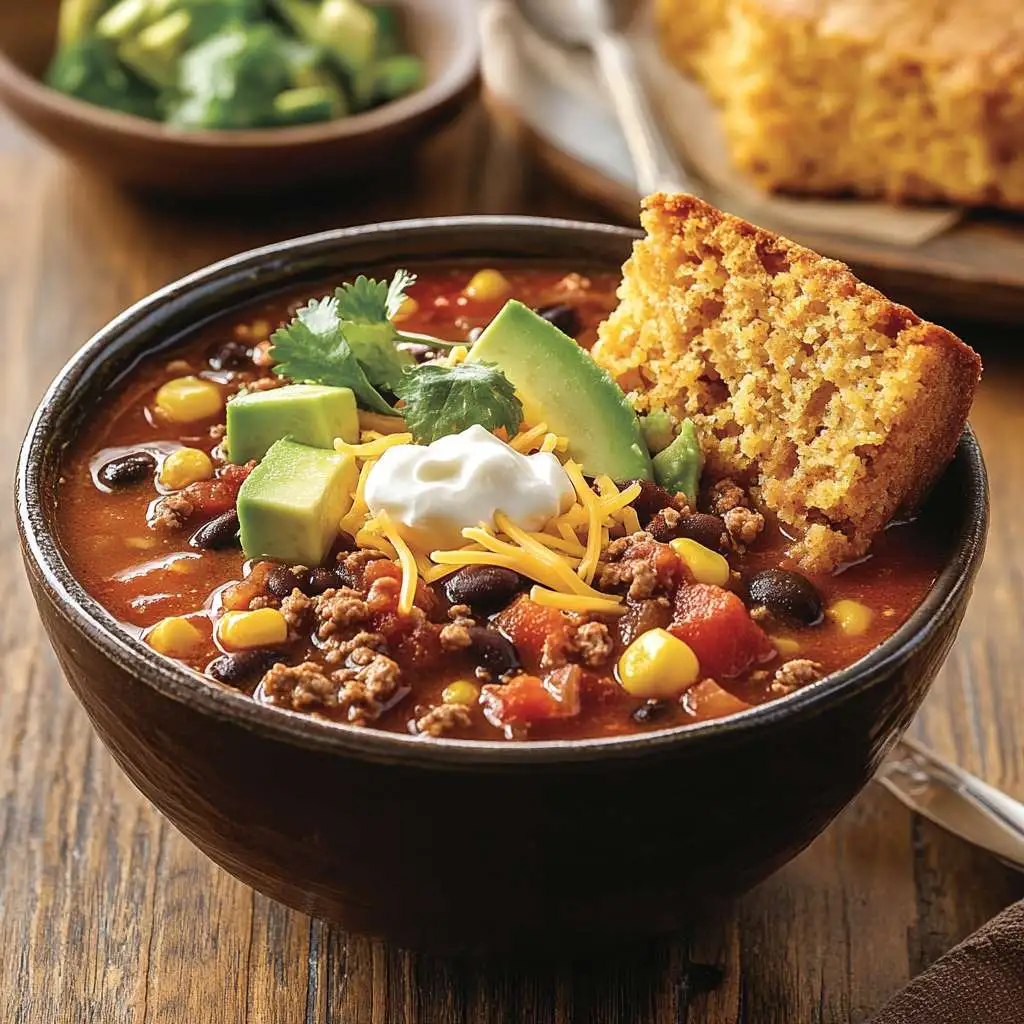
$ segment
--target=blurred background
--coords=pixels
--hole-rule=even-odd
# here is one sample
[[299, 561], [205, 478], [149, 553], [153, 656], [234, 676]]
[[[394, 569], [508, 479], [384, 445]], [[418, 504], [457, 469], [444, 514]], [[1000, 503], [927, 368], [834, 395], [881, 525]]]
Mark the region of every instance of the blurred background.
[[[2, 457], [8, 479], [32, 408], [60, 365], [99, 327], [146, 293], [207, 263], [261, 244], [332, 227], [414, 217], [511, 213], [636, 224], [639, 196], [654, 187], [680, 187], [852, 264], [864, 279], [958, 332], [982, 353], [987, 372], [973, 417], [993, 479], [994, 529], [972, 612], [914, 731], [939, 752], [1018, 797], [1024, 797], [1024, 691], [1019, 684], [1023, 540], [1016, 512], [1024, 487], [1018, 439], [1024, 426], [1018, 335], [1024, 308], [1024, 49], [1015, 50], [1014, 15], [996, 0], [939, 5], [890, 0], [807, 4], [766, 0], [658, 0], [616, 5], [587, 0], [412, 0], [384, 4], [312, 0], [0, 0], [0, 333], [3, 349]], [[62, 683], [22, 584], [12, 518], [1, 520], [5, 555], [0, 733], [0, 946], [12, 960], [0, 1004], [3, 1021], [271, 1020], [275, 1021], [622, 1020], [865, 1021], [903, 984], [1024, 891], [1019, 876], [869, 790], [803, 855], [721, 917], [677, 941], [598, 963], [466, 969], [347, 936], [259, 897], [218, 870], [164, 823], [121, 776]]]

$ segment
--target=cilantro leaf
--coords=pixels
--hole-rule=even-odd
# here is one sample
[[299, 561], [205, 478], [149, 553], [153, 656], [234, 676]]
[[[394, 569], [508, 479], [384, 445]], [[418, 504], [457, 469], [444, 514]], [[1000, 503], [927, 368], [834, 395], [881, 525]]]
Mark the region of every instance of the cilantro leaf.
[[416, 275], [400, 268], [390, 282], [374, 280], [361, 275], [353, 282], [344, 284], [335, 291], [339, 314], [342, 320], [356, 324], [372, 325], [390, 322], [397, 313], [406, 297], [406, 291], [416, 280]]
[[401, 411], [415, 440], [420, 443], [429, 443], [443, 436], [460, 432], [477, 423], [490, 431], [504, 426], [510, 437], [517, 432], [522, 421], [522, 406], [510, 381], [495, 365], [484, 363], [464, 363], [451, 367], [427, 362], [406, 372], [394, 392], [406, 402]]
[[392, 416], [394, 411], [371, 383], [343, 331], [343, 325], [338, 315], [336, 298], [326, 298], [321, 300], [312, 300], [300, 310], [290, 324], [277, 330], [272, 336], [272, 355], [277, 361], [274, 373], [298, 381], [349, 388], [354, 392], [360, 405], [366, 409]]
[[360, 276], [354, 282], [344, 284], [335, 291], [338, 315], [342, 321], [345, 336], [372, 383], [393, 392], [401, 379], [404, 370], [415, 361], [410, 354], [397, 348], [401, 338], [392, 321], [405, 298], [405, 290], [416, 281], [415, 276], [404, 270], [398, 270], [390, 283]]

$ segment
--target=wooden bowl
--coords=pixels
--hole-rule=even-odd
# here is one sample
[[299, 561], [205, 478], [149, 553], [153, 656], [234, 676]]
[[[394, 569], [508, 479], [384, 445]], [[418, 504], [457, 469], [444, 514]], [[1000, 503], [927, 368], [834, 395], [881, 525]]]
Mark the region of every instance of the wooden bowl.
[[340, 182], [387, 160], [407, 160], [410, 147], [452, 117], [476, 89], [479, 58], [476, 0], [401, 0], [409, 49], [425, 58], [429, 80], [422, 90], [362, 114], [316, 125], [239, 131], [186, 131], [95, 106], [52, 90], [40, 81], [54, 50], [59, 0], [0, 0], [0, 99], [25, 124], [83, 166], [126, 185], [159, 192], [189, 196], [250, 195], [284, 191], [315, 183]]
[[66, 676], [105, 743], [134, 783], [197, 846], [238, 878], [295, 908], [404, 945], [445, 950], [513, 949], [563, 954], [673, 930], [714, 903], [751, 887], [806, 846], [861, 789], [916, 712], [958, 629], [982, 555], [988, 520], [988, 496], [982, 454], [969, 430], [924, 513], [946, 555], [944, 570], [918, 610], [897, 632], [861, 661], [801, 691], [726, 719], [628, 737], [519, 743], [417, 737], [335, 724], [263, 705], [163, 659], [118, 624], [72, 577], [53, 535], [61, 451], [108, 390], [141, 354], [173, 339], [213, 315], [281, 289], [391, 266], [502, 259], [534, 266], [619, 268], [636, 234], [625, 229], [560, 221], [488, 217], [423, 221], [341, 230], [278, 244], [222, 262], [171, 285], [133, 307], [100, 332], [64, 367], [35, 414], [21, 454], [16, 489], [23, 552], [35, 599]]

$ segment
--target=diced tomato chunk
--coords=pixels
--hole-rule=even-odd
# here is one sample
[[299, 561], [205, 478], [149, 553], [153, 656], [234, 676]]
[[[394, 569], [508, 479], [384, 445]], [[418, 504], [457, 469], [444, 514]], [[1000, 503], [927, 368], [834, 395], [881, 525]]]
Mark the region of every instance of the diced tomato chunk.
[[525, 665], [534, 672], [539, 669], [542, 661], [562, 661], [569, 646], [570, 636], [570, 623], [566, 615], [558, 609], [540, 606], [523, 595], [510, 606], [496, 616], [494, 622], [512, 641]]
[[768, 637], [752, 619], [738, 596], [717, 586], [705, 584], [684, 584], [677, 592], [670, 631], [690, 646], [697, 656], [702, 674], [722, 678], [736, 677], [757, 662], [773, 655], [775, 650]]
[[578, 691], [575, 686], [555, 687], [558, 697], [538, 676], [522, 674], [501, 685], [486, 685], [482, 691], [482, 702], [491, 721], [499, 725], [524, 725], [552, 719], [571, 717], [579, 713]]
[[726, 690], [712, 679], [705, 679], [686, 691], [682, 702], [685, 712], [700, 720], [706, 720], [723, 717], [746, 710], [751, 706]]
[[214, 479], [196, 482], [187, 486], [182, 492], [192, 504], [196, 513], [211, 518], [233, 509], [236, 505], [238, 492], [245, 480], [257, 464], [253, 461], [243, 465], [226, 465]]
[[401, 667], [410, 671], [430, 669], [441, 662], [443, 654], [440, 641], [440, 626], [428, 621], [418, 621], [410, 617], [398, 615], [397, 611], [386, 611], [374, 615], [368, 628], [372, 631], [381, 633], [387, 641], [390, 654]]

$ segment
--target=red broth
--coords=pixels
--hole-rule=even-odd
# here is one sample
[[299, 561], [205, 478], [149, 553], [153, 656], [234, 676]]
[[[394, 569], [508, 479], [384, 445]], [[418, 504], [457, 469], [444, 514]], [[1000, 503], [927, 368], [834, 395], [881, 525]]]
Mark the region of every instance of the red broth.
[[[98, 470], [116, 456], [141, 449], [159, 458], [183, 445], [215, 454], [224, 415], [180, 428], [160, 422], [150, 411], [156, 389], [172, 378], [194, 373], [216, 382], [226, 397], [241, 385], [271, 374], [270, 367], [248, 364], [236, 369], [213, 369], [209, 359], [229, 342], [246, 349], [257, 347], [311, 295], [328, 292], [334, 283], [280, 296], [209, 322], [177, 349], [146, 359], [94, 415], [64, 462], [59, 498], [59, 538], [71, 569], [87, 590], [137, 636], [168, 616], [186, 616], [204, 637], [184, 663], [200, 674], [221, 654], [212, 627], [226, 600], [235, 606], [266, 591], [254, 582], [248, 591], [234, 587], [252, 569], [239, 549], [200, 550], [188, 542], [201, 519], [181, 530], [151, 529], [147, 520], [160, 494], [153, 473], [136, 485], [114, 490], [99, 483]], [[789, 657], [815, 661], [823, 674], [848, 666], [894, 632], [920, 602], [938, 574], [945, 550], [925, 516], [918, 522], [891, 526], [864, 561], [832, 576], [811, 578], [827, 607], [845, 599], [867, 606], [872, 615], [864, 631], [853, 635], [828, 616], [814, 626], [793, 626], [772, 620], [764, 630], [785, 648], [775, 659], [753, 665], [739, 676], [697, 686], [678, 700], [645, 701], [626, 692], [616, 679], [614, 664], [624, 645], [614, 621], [609, 624], [615, 650], [600, 669], [584, 668], [577, 715], [536, 720], [527, 727], [497, 727], [478, 704], [469, 707], [466, 719], [445, 735], [474, 738], [550, 739], [622, 735], [717, 717], [783, 695], [773, 683], [776, 668]], [[598, 324], [614, 305], [617, 274], [511, 269], [505, 271], [515, 297], [534, 308], [566, 303], [577, 311], [580, 327], [576, 339], [585, 347], [592, 345]], [[423, 272], [410, 293], [419, 307], [402, 328], [460, 342], [488, 323], [503, 303], [471, 300], [461, 293], [473, 271], [458, 268]], [[455, 679], [474, 680], [475, 662], [462, 652], [435, 653], [420, 664], [406, 656], [399, 690], [370, 725], [404, 733], [441, 701], [442, 690]], [[786, 568], [783, 536], [770, 522], [750, 551], [729, 554], [730, 567], [742, 578], [766, 568]], [[307, 634], [274, 651], [285, 663], [322, 662], [323, 649]], [[346, 709], [315, 705], [301, 709], [330, 719], [349, 720]], [[446, 622], [442, 585], [434, 584], [436, 621]], [[259, 674], [236, 685], [260, 700]]]

